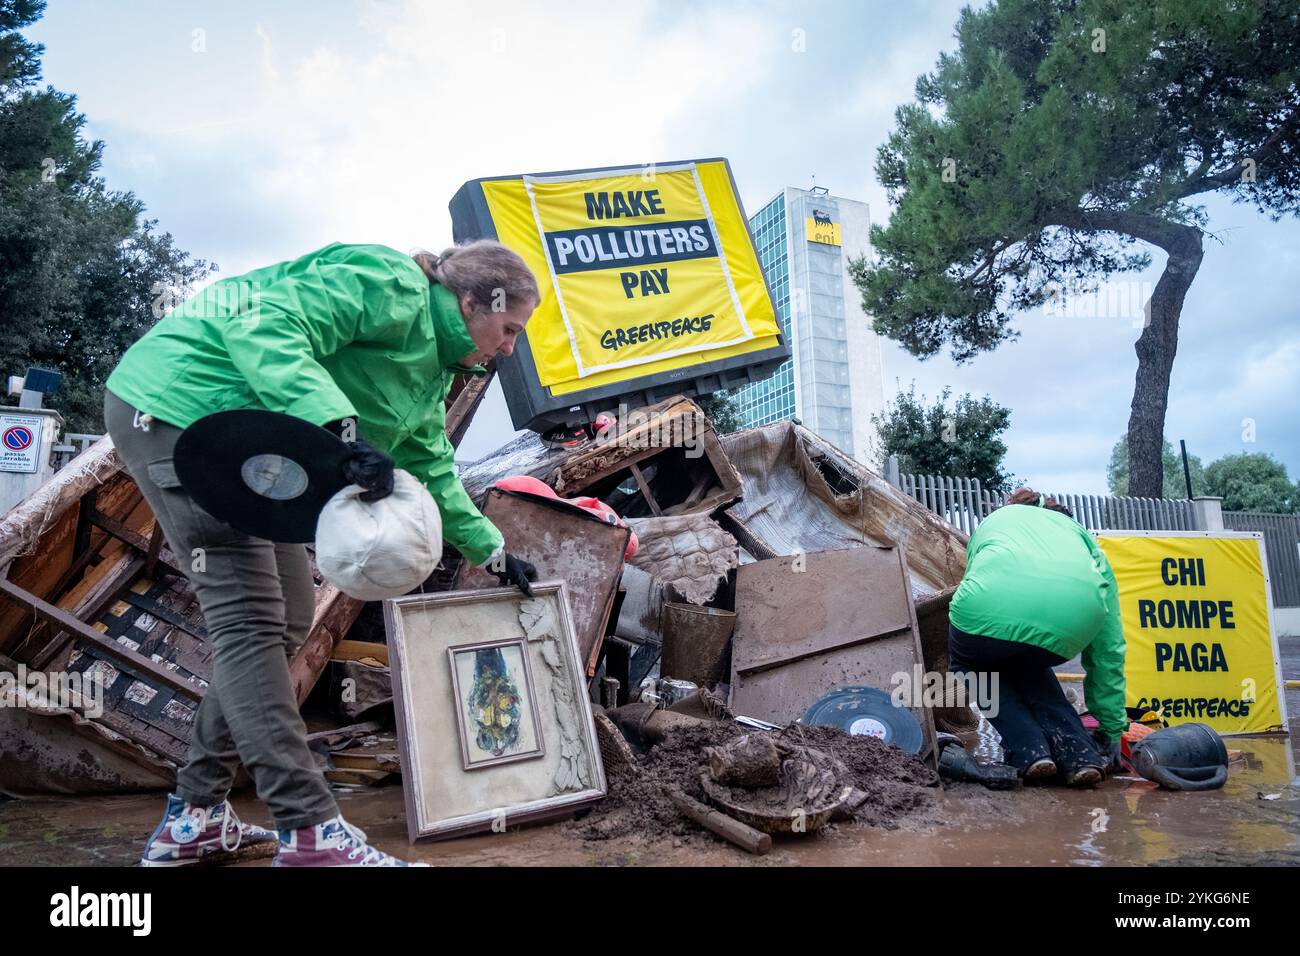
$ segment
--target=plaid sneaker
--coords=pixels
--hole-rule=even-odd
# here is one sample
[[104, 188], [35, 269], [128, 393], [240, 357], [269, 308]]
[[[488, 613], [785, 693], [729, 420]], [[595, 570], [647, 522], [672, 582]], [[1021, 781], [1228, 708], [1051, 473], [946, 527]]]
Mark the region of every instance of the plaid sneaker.
[[340, 815], [313, 826], [279, 831], [280, 848], [272, 866], [346, 866], [350, 867], [367, 866], [403, 867], [408, 866], [428, 866], [422, 863], [409, 863], [369, 846], [364, 831], [346, 822]]
[[175, 794], [169, 794], [164, 818], [147, 843], [140, 862], [142, 866], [179, 866], [200, 863], [220, 862], [243, 844], [269, 843], [277, 838], [273, 832], [257, 826], [242, 823], [228, 801], [209, 807], [199, 807], [187, 803]]

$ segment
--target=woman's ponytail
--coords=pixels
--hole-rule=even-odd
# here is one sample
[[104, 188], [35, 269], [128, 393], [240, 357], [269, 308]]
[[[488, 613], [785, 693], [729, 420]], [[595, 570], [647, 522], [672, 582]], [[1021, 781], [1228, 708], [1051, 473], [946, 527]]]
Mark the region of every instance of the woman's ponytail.
[[430, 280], [443, 286], [460, 298], [468, 294], [483, 311], [505, 312], [525, 303], [535, 306], [541, 301], [536, 278], [520, 256], [500, 243], [492, 240], [479, 240], [463, 245], [451, 247], [436, 255], [425, 251], [414, 253], [413, 258]]

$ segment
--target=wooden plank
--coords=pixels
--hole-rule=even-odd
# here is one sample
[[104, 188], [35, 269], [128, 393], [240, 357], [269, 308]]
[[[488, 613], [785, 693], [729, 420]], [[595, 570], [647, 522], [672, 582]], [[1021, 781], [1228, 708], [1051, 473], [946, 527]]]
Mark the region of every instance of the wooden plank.
[[682, 448], [688, 440], [701, 442], [705, 457], [718, 473], [718, 484], [740, 489], [740, 476], [731, 465], [711, 425], [696, 404], [678, 395], [662, 402], [628, 411], [627, 419], [640, 418], [641, 423], [623, 432], [616, 432], [604, 440], [565, 459], [556, 469], [551, 482], [561, 495], [576, 495], [629, 467], [674, 448]]
[[156, 567], [159, 563], [159, 557], [164, 540], [161, 525], [155, 521], [153, 530], [150, 538], [145, 569], [146, 576], [153, 577]]
[[[80, 504], [43, 524], [44, 531], [36, 542], [27, 546], [28, 553], [16, 558], [9, 567], [8, 578], [29, 593], [65, 608], [70, 606], [63, 599], [64, 590], [78, 578], [74, 567], [79, 557], [75, 549], [83, 524], [80, 519]], [[43, 627], [39, 638], [33, 631], [45, 622], [35, 622], [26, 608], [0, 601], [0, 647], [12, 653], [20, 653], [17, 646], [35, 647], [45, 640]], [[113, 509], [113, 513], [129, 513], [143, 502], [138, 490], [125, 474], [117, 473], [112, 475], [90, 495], [105, 509]], [[104, 531], [85, 524], [90, 530], [91, 550], [112, 540]], [[13, 527], [12, 521], [18, 509], [0, 521], [8, 529]], [[28, 532], [20, 528], [15, 532], [19, 537]], [[51, 576], [56, 574], [59, 580], [52, 583]], [[151, 515], [146, 510], [145, 517], [151, 520]]]
[[459, 388], [454, 387], [448, 393], [445, 427], [450, 442], [454, 448], [458, 447], [486, 393], [496, 373], [495, 359], [487, 367], [487, 374], [481, 377], [469, 375], [459, 376], [466, 380]]
[[[14, 560], [7, 570], [0, 569], [0, 576], [4, 576], [25, 590], [47, 599], [55, 596], [54, 589], [74, 559], [73, 550], [76, 536], [77, 516], [75, 508], [51, 522], [37, 550]], [[20, 643], [30, 635], [34, 622], [32, 614], [27, 608], [0, 601], [0, 651], [16, 655]]]
[[865, 546], [855, 549], [821, 552], [759, 561], [737, 568], [736, 595], [737, 620], [733, 650], [733, 669], [748, 673], [909, 629], [913, 605], [906, 579], [899, 576], [897, 549]]
[[350, 640], [343, 639], [333, 649], [331, 660], [338, 661], [359, 661], [365, 659], [371, 659], [379, 661], [382, 666], [389, 666], [387, 645], [374, 642]]
[[[902, 549], [866, 547], [808, 554], [805, 572], [792, 572], [789, 565], [793, 558], [780, 558], [741, 567], [738, 572], [730, 706], [737, 714], [784, 725], [802, 716], [808, 707], [831, 690], [856, 684], [890, 691], [895, 673], [911, 674], [923, 661]], [[921, 724], [927, 744], [934, 744], [933, 721], [928, 707], [908, 708]], [[742, 670], [737, 665], [749, 661], [780, 661], [754, 670]], [[775, 654], [783, 642], [801, 653]], [[902, 607], [901, 630], [896, 629], [899, 603]], [[875, 582], [869, 587], [863, 583], [869, 573]], [[856, 644], [844, 639], [857, 634]]]
[[349, 597], [330, 584], [323, 583], [317, 587], [315, 595], [315, 617], [309, 634], [290, 661], [290, 674], [299, 706], [305, 701], [330, 659], [334, 647], [355, 621], [364, 603]]
[[[60, 582], [50, 593], [43, 595], [29, 588], [24, 589], [49, 600], [77, 615], [77, 607], [84, 599], [86, 594], [100, 582], [123, 556], [124, 546], [103, 532], [94, 530], [91, 544]], [[12, 653], [21, 657], [31, 665], [53, 653], [49, 622], [36, 619], [23, 638], [12, 649]], [[87, 570], [84, 564], [77, 570], [83, 559], [96, 562]], [[79, 572], [84, 572], [78, 582], [71, 584]], [[56, 595], [63, 595], [56, 600], [51, 599]], [[14, 581], [22, 587], [21, 581]]]
[[634, 462], [628, 466], [652, 512], [656, 516], [662, 516], [663, 512], [651, 490], [641, 470], [637, 464]]
[[152, 561], [165, 568], [174, 576], [181, 576], [181, 571], [158, 557], [158, 551], [161, 547], [161, 538], [158, 539], [158, 549], [155, 549], [152, 539], [135, 531], [113, 518], [98, 511], [93, 511], [88, 518], [91, 523], [124, 542], [141, 554], [148, 561]]
[[167, 669], [111, 640], [60, 608], [30, 594], [6, 580], [0, 579], [0, 594], [19, 604], [26, 606], [38, 616], [73, 634], [75, 638], [93, 646], [105, 656], [121, 663], [127, 668], [153, 677], [166, 686], [196, 700], [202, 699], [202, 691], [185, 681], [178, 679]]
[[109, 438], [105, 437], [54, 475], [51, 479], [0, 518], [0, 568], [29, 551], [64, 514], [77, 503], [86, 492], [99, 488], [123, 468]]
[[401, 768], [398, 755], [395, 750], [391, 752], [381, 752], [359, 751], [354, 753], [346, 750], [331, 752], [330, 759], [336, 768], [342, 770], [353, 770], [376, 771], [387, 773], [400, 772]]
[[128, 592], [122, 599], [139, 608], [146, 613], [176, 628], [204, 641], [208, 638], [206, 628], [201, 625], [197, 625], [162, 601], [145, 595]]
[[[93, 622], [117, 599], [120, 593], [128, 587], [143, 567], [143, 561], [124, 549], [106, 570], [105, 574], [97, 576], [94, 585], [80, 596], [73, 607], [66, 609], [71, 617], [80, 622]], [[32, 657], [32, 666], [42, 668], [73, 639], [73, 635], [65, 629], [54, 627], [59, 622], [47, 620], [53, 633], [46, 646]]]

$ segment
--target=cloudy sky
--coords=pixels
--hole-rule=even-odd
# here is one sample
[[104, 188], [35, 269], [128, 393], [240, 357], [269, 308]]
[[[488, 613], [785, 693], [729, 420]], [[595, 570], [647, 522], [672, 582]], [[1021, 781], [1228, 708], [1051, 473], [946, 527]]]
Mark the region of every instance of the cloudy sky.
[[[952, 39], [960, 3], [945, 0], [821, 3], [498, 2], [455, 5], [425, 0], [198, 3], [175, 0], [52, 0], [48, 14], [27, 35], [45, 45], [45, 80], [77, 96], [91, 135], [107, 142], [104, 173], [112, 187], [133, 190], [184, 249], [220, 264], [222, 276], [292, 257], [332, 241], [379, 242], [403, 249], [440, 248], [451, 241], [447, 201], [462, 182], [486, 175], [724, 155], [731, 160], [745, 206], [753, 212], [785, 185], [825, 185], [835, 194], [868, 201], [875, 222], [890, 214], [873, 169], [876, 148], [892, 127], [893, 112]], [[1242, 450], [1271, 452], [1300, 476], [1300, 322], [1300, 222], [1271, 223], [1247, 207], [1209, 201], [1213, 237], [1184, 309], [1166, 432], [1205, 460]], [[1027, 314], [1017, 323], [1021, 338], [960, 368], [944, 357], [921, 362], [884, 343], [886, 390], [912, 382], [930, 396], [945, 386], [992, 397], [1013, 410], [1007, 464], [1020, 480], [1060, 492], [1105, 493], [1104, 469], [1111, 447], [1126, 427], [1136, 365], [1134, 309], [1104, 316]], [[473, 461], [513, 435], [499, 388], [494, 386], [457, 457]], [[1156, 250], [1152, 269], [1122, 291], [1150, 292], [1165, 258]], [[1253, 422], [1254, 442], [1242, 440], [1245, 420]]]

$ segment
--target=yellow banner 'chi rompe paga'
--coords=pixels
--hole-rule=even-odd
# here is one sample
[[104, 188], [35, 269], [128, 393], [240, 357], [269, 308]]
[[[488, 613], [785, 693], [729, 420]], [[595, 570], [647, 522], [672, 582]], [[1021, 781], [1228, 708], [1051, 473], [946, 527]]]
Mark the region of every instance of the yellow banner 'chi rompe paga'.
[[1258, 733], [1285, 727], [1284, 701], [1279, 688], [1277, 646], [1270, 624], [1269, 601], [1260, 540], [1253, 537], [1129, 536], [1122, 533], [1100, 535], [1097, 539], [1117, 579], [1126, 647], [1126, 706], [1159, 712], [1170, 724], [1200, 722], [1224, 734]]
[[501, 242], [520, 253], [539, 280], [543, 298], [527, 328], [539, 382], [560, 394], [766, 349], [778, 344], [779, 329], [754, 248], [724, 162], [703, 162], [651, 167], [602, 175], [591, 173], [484, 181], [483, 191]]

